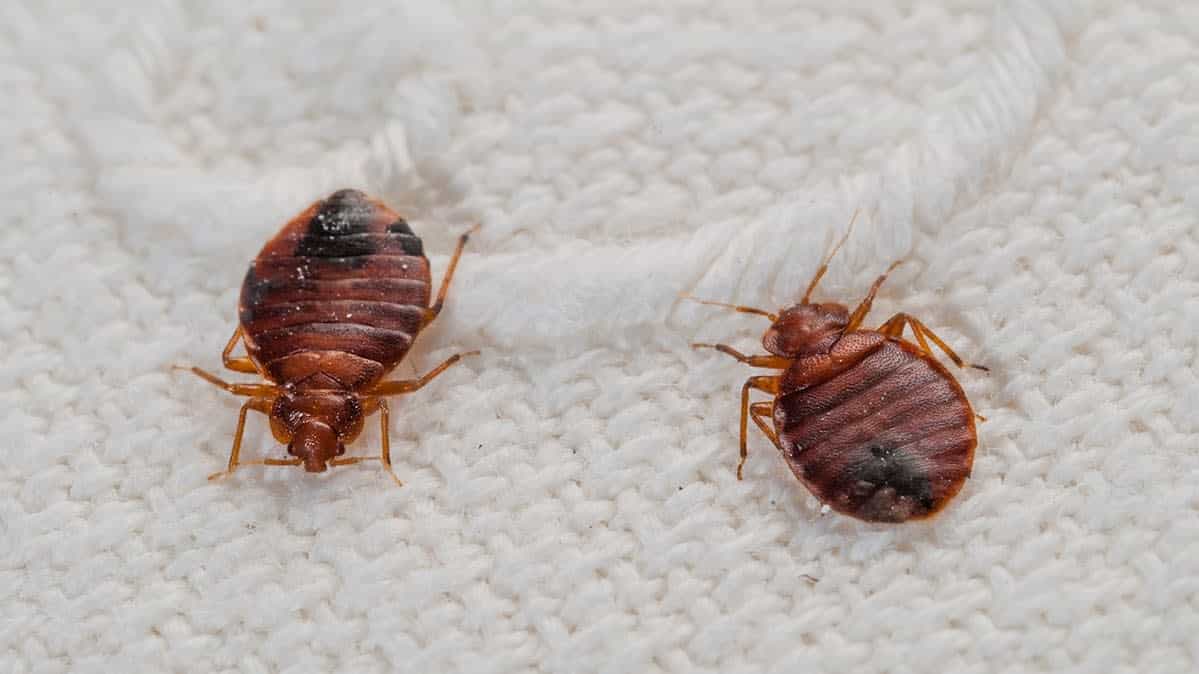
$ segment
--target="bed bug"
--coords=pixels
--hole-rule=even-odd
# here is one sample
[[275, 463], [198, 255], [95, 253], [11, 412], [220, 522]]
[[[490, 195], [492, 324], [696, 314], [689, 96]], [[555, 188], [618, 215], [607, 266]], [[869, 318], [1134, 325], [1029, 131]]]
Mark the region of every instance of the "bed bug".
[[[231, 371], [261, 375], [265, 383], [229, 383], [198, 367], [187, 368], [197, 375], [235, 395], [249, 397], [241, 407], [226, 470], [209, 476], [210, 480], [231, 474], [241, 465], [299, 465], [309, 472], [324, 472], [327, 468], [378, 459], [397, 484], [402, 484], [392, 469], [389, 444], [389, 409], [385, 397], [417, 391], [469, 353], [455, 354], [420, 378], [408, 380], [383, 379], [404, 359], [418, 334], [437, 317], [442, 308], [459, 259], [473, 229], [461, 235], [448, 264], [435, 300], [430, 305], [431, 277], [422, 242], [403, 218], [379, 201], [347, 188], [316, 202], [288, 222], [261, 250], [245, 274], [239, 301], [239, 324], [222, 352], [223, 365]], [[273, 436], [286, 446], [290, 458], [240, 461], [240, 449], [248, 411], [268, 415]], [[362, 432], [366, 416], [378, 412], [382, 436], [380, 455], [345, 457], [346, 446]], [[248, 354], [239, 358], [231, 355], [240, 340]]]
[[[794, 474], [819, 500], [837, 512], [870, 522], [899, 522], [927, 518], [937, 513], [958, 493], [971, 471], [977, 440], [975, 416], [966, 395], [951, 373], [932, 356], [930, 341], [960, 368], [966, 365], [944, 341], [913, 316], [899, 312], [873, 331], [862, 327], [874, 297], [898, 261], [877, 278], [853, 313], [843, 303], [814, 303], [809, 300], [833, 256], [848, 237], [848, 231], [822, 262], [800, 302], [776, 314], [756, 308], [703, 300], [696, 301], [768, 318], [771, 322], [761, 341], [768, 354], [747, 356], [724, 344], [692, 344], [696, 348], [714, 348], [751, 366], [781, 370], [778, 374], [749, 377], [742, 387], [741, 400], [739, 481], [747, 455], [747, 425], [750, 418], [775, 445]], [[750, 391], [772, 394], [772, 401], [750, 403]], [[903, 339], [904, 327], [910, 327], [916, 343]]]

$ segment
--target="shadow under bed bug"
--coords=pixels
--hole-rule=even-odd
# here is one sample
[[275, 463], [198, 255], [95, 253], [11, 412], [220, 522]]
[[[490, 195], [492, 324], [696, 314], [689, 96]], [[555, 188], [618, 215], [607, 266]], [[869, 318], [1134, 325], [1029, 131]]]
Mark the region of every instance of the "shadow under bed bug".
[[[189, 368], [195, 374], [235, 395], [247, 396], [239, 415], [227, 468], [208, 479], [231, 474], [241, 465], [302, 465], [307, 472], [322, 472], [331, 467], [378, 459], [398, 485], [390, 460], [388, 396], [416, 391], [470, 352], [452, 356], [420, 378], [411, 380], [383, 380], [403, 360], [416, 337], [441, 311], [453, 274], [470, 232], [461, 235], [432, 305], [430, 271], [421, 240], [402, 217], [380, 202], [356, 190], [341, 190], [314, 204], [287, 223], [262, 249], [245, 275], [239, 301], [239, 324], [222, 353], [223, 365], [231, 371], [261, 375], [266, 383], [229, 383], [197, 367]], [[239, 455], [247, 414], [250, 409], [268, 416], [274, 438], [286, 445], [290, 458], [241, 461]], [[381, 446], [380, 456], [344, 456], [347, 445], [362, 432], [366, 415], [380, 414]], [[245, 344], [246, 357], [231, 356], [239, 340]]]
[[[768, 355], [746, 356], [724, 344], [693, 344], [697, 348], [714, 348], [752, 366], [782, 370], [779, 374], [750, 377], [742, 387], [738, 480], [747, 456], [747, 421], [751, 418], [782, 454], [795, 476], [823, 503], [845, 515], [872, 522], [899, 522], [930, 517], [943, 508], [960, 490], [971, 471], [977, 440], [975, 416], [964, 392], [950, 372], [931, 356], [930, 341], [960, 368], [965, 365], [952, 349], [915, 317], [899, 312], [874, 331], [861, 327], [877, 292], [898, 261], [876, 279], [867, 295], [851, 314], [841, 303], [813, 303], [808, 301], [831, 260], [848, 236], [848, 231], [823, 261], [800, 302], [775, 314], [760, 309], [703, 300], [694, 301], [767, 317], [772, 323], [761, 340]], [[774, 395], [773, 401], [750, 403], [751, 389]], [[910, 326], [917, 343], [903, 340], [904, 326]]]

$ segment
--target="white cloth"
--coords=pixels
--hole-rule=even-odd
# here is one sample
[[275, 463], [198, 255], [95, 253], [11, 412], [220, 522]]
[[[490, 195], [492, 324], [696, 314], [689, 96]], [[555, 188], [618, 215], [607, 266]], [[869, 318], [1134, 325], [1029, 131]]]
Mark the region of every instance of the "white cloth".
[[[4, 223], [0, 243], [0, 669], [12, 672], [450, 672], [1193, 672], [1199, 654], [1199, 386], [1195, 366], [1199, 328], [1199, 6], [1192, 2], [946, 2], [669, 3], [652, 11], [634, 3], [516, 3], [324, 3], [159, 1], [70, 10], [31, 1], [0, 6]], [[337, 187], [362, 187], [410, 217], [440, 275], [456, 234], [480, 220], [443, 314], [396, 374], [420, 374], [457, 350], [483, 351], [392, 406], [392, 445], [402, 490], [370, 463], [312, 476], [295, 469], [248, 467], [219, 484], [204, 478], [225, 465], [239, 401], [169, 365], [180, 362], [218, 370], [246, 263], [289, 216]], [[859, 221], [816, 296], [853, 305], [892, 259], [906, 259], [876, 300], [871, 326], [902, 309], [920, 316], [964, 356], [993, 369], [957, 373], [984, 422], [972, 480], [943, 515], [927, 523], [878, 527], [823, 513], [766, 440], [754, 432], [744, 482], [735, 481], [739, 386], [752, 370], [689, 342], [722, 340], [754, 352], [763, 319], [676, 301], [679, 292], [773, 309], [795, 300], [855, 208]], [[262, 416], [250, 416], [243, 457], [281, 456]], [[351, 452], [372, 455], [380, 440], [374, 419]]]

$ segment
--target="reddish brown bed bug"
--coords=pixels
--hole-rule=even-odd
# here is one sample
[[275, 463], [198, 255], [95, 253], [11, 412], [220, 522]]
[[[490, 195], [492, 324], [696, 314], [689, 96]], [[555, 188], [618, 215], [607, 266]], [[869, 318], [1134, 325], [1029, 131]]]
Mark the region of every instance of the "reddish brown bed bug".
[[[714, 348], [751, 366], [783, 370], [777, 375], [750, 377], [742, 386], [738, 480], [747, 456], [747, 422], [750, 418], [776, 446], [797, 478], [823, 503], [843, 514], [871, 522], [902, 522], [930, 517], [942, 509], [960, 490], [971, 471], [977, 440], [974, 414], [965, 393], [950, 372], [932, 356], [929, 340], [960, 368], [966, 365], [951, 348], [915, 317], [899, 312], [875, 330], [861, 328], [877, 292], [898, 261], [876, 279], [866, 296], [851, 314], [843, 303], [810, 303], [810, 298], [833, 256], [848, 237], [848, 231], [822, 262], [800, 302], [776, 314], [754, 308], [703, 300], [696, 301], [763, 316], [772, 322], [761, 340], [768, 355], [747, 356], [724, 344], [693, 344], [694, 348]], [[773, 401], [750, 403], [751, 389], [774, 395]], [[903, 340], [904, 326], [910, 326], [917, 343]]]
[[[261, 250], [245, 275], [239, 301], [239, 324], [222, 353], [223, 365], [231, 371], [259, 374], [266, 383], [229, 383], [197, 367], [188, 368], [195, 374], [233, 394], [250, 398], [241, 406], [227, 469], [210, 476], [209, 480], [233, 473], [240, 465], [302, 465], [307, 472], [324, 472], [327, 468], [378, 459], [397, 484], [402, 484], [392, 469], [389, 444], [389, 410], [385, 397], [418, 390], [470, 352], [454, 355], [418, 379], [384, 381], [384, 377], [402, 361], [417, 336], [440, 313], [461, 254], [473, 229], [460, 236], [432, 305], [430, 269], [421, 240], [395, 211], [359, 191], [346, 189], [318, 201], [288, 222]], [[291, 458], [241, 462], [239, 456], [247, 414], [250, 409], [268, 416], [273, 436], [286, 446]], [[378, 412], [382, 436], [380, 456], [345, 457], [346, 448], [363, 430], [365, 417]], [[232, 353], [239, 340], [243, 342], [248, 356], [234, 357]]]

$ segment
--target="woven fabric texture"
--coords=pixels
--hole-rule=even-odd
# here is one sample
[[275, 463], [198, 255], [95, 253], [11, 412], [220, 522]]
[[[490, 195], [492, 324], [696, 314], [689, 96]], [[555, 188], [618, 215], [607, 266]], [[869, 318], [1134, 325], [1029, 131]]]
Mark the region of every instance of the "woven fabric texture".
[[[0, 5], [0, 142], [4, 151], [0, 248], [0, 672], [741, 672], [1194, 673], [1199, 643], [1199, 3], [1158, 1], [473, 2], [161, 1], [102, 4], [25, 0]], [[240, 401], [171, 365], [219, 369], [245, 267], [265, 240], [306, 205], [340, 187], [363, 188], [407, 216], [428, 250], [437, 282], [458, 233], [480, 221], [442, 314], [395, 373], [415, 377], [457, 351], [481, 351], [391, 407], [397, 488], [374, 463], [314, 475], [291, 468], [248, 467], [220, 483], [205, 478], [225, 465]], [[906, 310], [991, 372], [955, 371], [984, 422], [972, 479], [939, 518], [900, 526], [870, 525], [821, 510], [764, 437], [753, 432], [744, 481], [736, 480], [739, 387], [752, 369], [689, 343], [720, 341], [757, 353], [764, 319], [680, 301], [680, 293], [774, 309], [795, 300], [856, 209], [859, 218], [816, 296], [853, 305], [893, 259], [905, 260], [880, 292], [868, 325]], [[243, 457], [283, 456], [261, 415], [250, 416]], [[375, 454], [380, 435], [373, 419], [350, 453]]]

